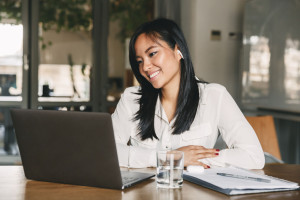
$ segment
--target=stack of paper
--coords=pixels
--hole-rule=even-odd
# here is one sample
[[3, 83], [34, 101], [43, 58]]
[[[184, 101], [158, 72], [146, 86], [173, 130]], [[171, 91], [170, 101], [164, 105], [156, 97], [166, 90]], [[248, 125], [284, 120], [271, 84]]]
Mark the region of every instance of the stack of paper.
[[215, 168], [207, 169], [202, 173], [190, 173], [185, 171], [183, 176], [185, 180], [198, 184], [202, 186], [230, 195], [267, 192], [278, 191], [295, 190], [299, 188], [298, 183], [296, 183], [276, 178], [264, 175], [260, 175], [253, 172], [247, 170], [234, 167], [228, 167], [226, 168]]

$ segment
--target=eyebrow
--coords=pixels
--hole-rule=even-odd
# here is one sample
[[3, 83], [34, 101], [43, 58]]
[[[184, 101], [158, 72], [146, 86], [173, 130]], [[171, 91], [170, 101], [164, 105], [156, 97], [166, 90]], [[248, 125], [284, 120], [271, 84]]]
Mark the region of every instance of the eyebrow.
[[[151, 46], [145, 50], [145, 53], [147, 53], [153, 48], [159, 47], [157, 46]], [[136, 58], [139, 58], [141, 56], [136, 56]]]
[[158, 47], [156, 46], [151, 46], [145, 50], [145, 54], [146, 53], [152, 49], [153, 48]]

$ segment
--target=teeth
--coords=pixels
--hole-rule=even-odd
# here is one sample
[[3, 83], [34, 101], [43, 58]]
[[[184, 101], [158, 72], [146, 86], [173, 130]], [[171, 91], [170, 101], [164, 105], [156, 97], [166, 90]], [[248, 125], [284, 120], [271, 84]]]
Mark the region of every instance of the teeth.
[[150, 75], [150, 78], [152, 78], [158, 74], [159, 74], [159, 71], [156, 72]]

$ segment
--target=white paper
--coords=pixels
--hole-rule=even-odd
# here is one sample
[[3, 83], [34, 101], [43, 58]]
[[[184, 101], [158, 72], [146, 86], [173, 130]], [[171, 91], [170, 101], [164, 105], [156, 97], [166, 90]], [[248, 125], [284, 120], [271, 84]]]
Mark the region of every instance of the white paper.
[[[238, 168], [232, 167], [225, 168], [217, 168], [205, 169], [203, 173], [192, 173], [184, 171], [184, 174], [195, 177], [199, 179], [214, 185], [223, 189], [264, 189], [295, 188], [299, 188], [298, 183], [291, 182], [276, 178], [268, 176], [257, 174], [254, 172]], [[271, 181], [270, 183], [256, 181], [254, 180], [243, 179], [228, 177], [217, 175], [217, 173], [225, 173], [244, 176], [267, 179]]]
[[196, 166], [190, 165], [188, 166], [187, 167], [187, 172], [194, 173], [192, 174], [197, 173], [203, 173], [204, 171], [204, 167], [202, 166]]

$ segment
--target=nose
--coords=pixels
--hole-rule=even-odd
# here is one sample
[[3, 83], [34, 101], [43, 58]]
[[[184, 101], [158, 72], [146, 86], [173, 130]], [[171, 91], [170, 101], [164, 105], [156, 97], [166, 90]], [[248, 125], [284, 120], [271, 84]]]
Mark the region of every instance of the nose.
[[146, 71], [150, 70], [152, 65], [152, 63], [147, 60], [149, 59], [145, 59], [143, 63], [143, 70]]

